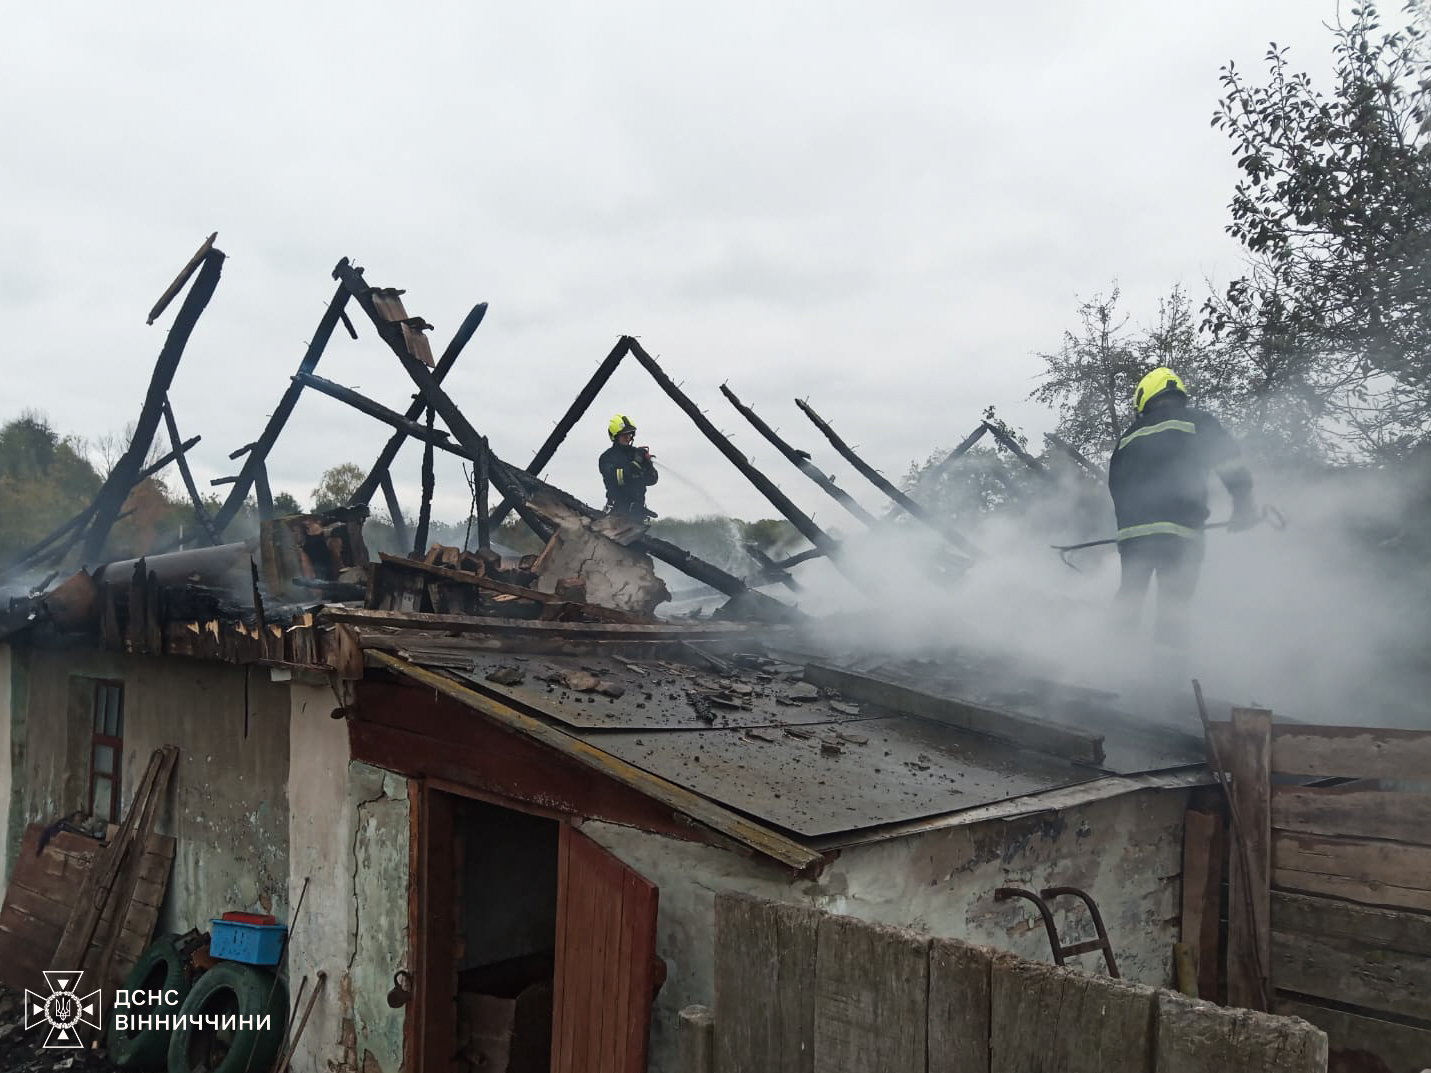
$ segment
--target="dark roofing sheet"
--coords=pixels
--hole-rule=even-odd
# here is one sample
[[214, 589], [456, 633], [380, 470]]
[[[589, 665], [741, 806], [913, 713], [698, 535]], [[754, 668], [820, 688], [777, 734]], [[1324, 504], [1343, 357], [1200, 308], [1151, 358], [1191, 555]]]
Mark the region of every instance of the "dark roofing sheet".
[[716, 801], [802, 835], [816, 836], [982, 805], [1096, 778], [1100, 773], [915, 718], [893, 717], [778, 729], [742, 729], [584, 733], [579, 735], [607, 752]]
[[[864, 715], [859, 705], [836, 700], [846, 711], [837, 710], [826, 696], [804, 702], [791, 699], [802, 692], [800, 684], [790, 679], [802, 669], [791, 664], [786, 672], [762, 673], [743, 671], [726, 678], [694, 667], [663, 661], [621, 663], [607, 658], [517, 656], [476, 651], [471, 653], [471, 669], [443, 667], [482, 692], [510, 702], [528, 713], [545, 716], [570, 726], [594, 729], [646, 729], [693, 730], [727, 727], [792, 725], [842, 721]], [[551, 679], [565, 673], [584, 673], [621, 692], [617, 698], [598, 691], [578, 691]], [[486, 676], [502, 667], [519, 669], [523, 681], [509, 686], [491, 681]], [[413, 657], [421, 664], [421, 653]]]

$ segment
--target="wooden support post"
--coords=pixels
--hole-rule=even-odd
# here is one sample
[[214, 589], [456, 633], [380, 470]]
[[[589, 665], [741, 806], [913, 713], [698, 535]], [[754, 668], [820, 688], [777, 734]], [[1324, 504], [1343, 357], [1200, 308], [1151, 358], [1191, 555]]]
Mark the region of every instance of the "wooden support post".
[[[397, 326], [378, 315], [361, 274], [345, 258], [334, 268], [334, 277], [352, 292], [419, 389], [421, 399], [438, 413], [461, 447], [450, 449], [474, 461], [480, 456], [484, 440], [436, 380], [433, 372], [411, 354]], [[665, 541], [643, 534], [633, 544], [697, 579], [729, 595], [745, 598], [768, 617], [786, 620], [799, 613], [752, 589], [738, 578]], [[525, 472], [514, 469], [488, 449], [487, 455], [491, 481], [514, 505], [519, 515], [545, 542], [555, 532], [551, 524], [526, 506], [526, 486], [539, 488], [561, 498], [565, 503], [593, 518], [598, 513], [571, 496]]]
[[[937, 464], [926, 469], [920, 476], [909, 493], [911, 497], [917, 497], [924, 489], [938, 480], [951, 468], [953, 464], [973, 447], [987, 432], [987, 426], [982, 423]], [[885, 521], [896, 516], [904, 509], [898, 502], [893, 502], [884, 516]]]
[[163, 312], [208, 255], [217, 237], [217, 232], [213, 232], [203, 243], [151, 309], [146, 321], [146, 325], [151, 325]]
[[84, 542], [83, 557], [86, 562], [95, 563], [101, 560], [105, 542], [130, 490], [137, 481], [162, 415], [163, 402], [176, 373], [181, 356], [193, 329], [216, 289], [225, 257], [221, 250], [209, 249], [200, 270], [183, 302], [157, 359], [131, 442], [96, 497], [95, 515]]
[[265, 465], [259, 465], [254, 471], [254, 486], [258, 512], [258, 516], [260, 523], [271, 521], [274, 516], [274, 505]]
[[[407, 531], [391, 476], [390, 470], [384, 469], [380, 483], [394, 530], [398, 547], [408, 547]], [[355, 505], [356, 496], [350, 499], [350, 505]]]
[[481, 449], [475, 464], [475, 483], [478, 538], [478, 547], [482, 550], [490, 549], [491, 521], [489, 514], [489, 484], [490, 480], [489, 449], [487, 441], [484, 436], [481, 441]]
[[182, 481], [189, 496], [198, 522], [204, 531], [211, 546], [216, 546], [221, 542], [214, 529], [212, 520], [201, 498], [185, 455], [180, 449], [182, 442], [169, 398], [166, 394], [163, 403], [163, 415], [175, 459], [178, 465]]
[[680, 1073], [714, 1073], [714, 1017], [709, 1008], [701, 1005], [690, 1005], [680, 1010], [678, 1032]]
[[[388, 440], [364, 481], [350, 498], [349, 505], [368, 505], [408, 435], [407, 431], [399, 430]], [[479, 303], [469, 312], [436, 364], [432, 374], [441, 383], [483, 320], [488, 307], [486, 303]], [[427, 407], [419, 397], [408, 408], [404, 416], [408, 421], [416, 421]]]
[[[534, 476], [539, 475], [574, 426], [588, 410], [595, 397], [628, 352], [627, 338], [622, 337], [600, 365], [525, 468], [526, 472]], [[499, 526], [516, 504], [504, 498], [492, 513], [491, 526]]]
[[827, 554], [838, 570], [862, 588], [868, 586], [840, 564], [840, 545], [793, 503], [722, 434], [691, 399], [684, 393], [634, 338], [627, 337], [626, 341], [631, 354], [648, 372], [662, 389], [687, 415], [712, 444], [751, 482], [762, 495], [813, 544]]
[[725, 383], [719, 389], [742, 416], [792, 463], [818, 486], [843, 506], [848, 512], [871, 528], [877, 524], [877, 520], [861, 506], [830, 477], [813, 465], [808, 453], [795, 449], [749, 407], [744, 404]]
[[[242, 509], [254, 480], [296, 405], [304, 387], [303, 380], [294, 377], [272, 412], [260, 437], [249, 446], [244, 464], [227, 499], [214, 518], [215, 531], [221, 535]], [[347, 288], [339, 286], [318, 325], [299, 365], [298, 375], [311, 373], [318, 363], [340, 319], [349, 295]]]
[[[431, 509], [435, 486], [434, 465], [434, 445], [430, 438], [424, 446], [421, 476], [422, 482], [422, 496], [412, 552], [413, 558], [419, 559], [427, 552], [428, 535], [431, 518]], [[426, 427], [430, 433], [434, 427], [435, 412], [430, 406], [427, 411]], [[481, 454], [480, 448], [478, 452], [479, 458]]]
[[937, 521], [927, 509], [913, 500], [867, 463], [846, 444], [831, 427], [804, 400], [796, 399], [796, 404], [820, 430], [843, 457], [882, 492], [914, 517], [941, 535], [966, 555], [974, 556], [978, 554], [977, 548], [948, 525]]
[[1069, 456], [1081, 466], [1092, 476], [1102, 479], [1106, 478], [1106, 472], [1089, 459], [1080, 451], [1065, 439], [1055, 433], [1045, 433], [1046, 441]]
[[1233, 837], [1242, 839], [1242, 850], [1230, 853], [1227, 961], [1228, 1004], [1265, 1011], [1270, 1000], [1270, 873], [1271, 817], [1270, 796], [1271, 712], [1253, 709], [1233, 709], [1229, 749], [1219, 750], [1232, 784], [1231, 791], [1240, 827]]
[[1012, 435], [998, 425], [986, 421], [985, 426], [992, 435], [1007, 449], [1023, 462], [1029, 468], [1043, 478], [1051, 480], [1053, 479], [1046, 466], [1042, 462], [1028, 454]]

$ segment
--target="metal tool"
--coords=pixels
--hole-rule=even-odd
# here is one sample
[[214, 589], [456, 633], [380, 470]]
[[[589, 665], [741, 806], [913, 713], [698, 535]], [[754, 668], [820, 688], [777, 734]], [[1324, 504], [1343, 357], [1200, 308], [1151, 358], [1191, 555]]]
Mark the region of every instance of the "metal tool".
[[[1021, 888], [1002, 887], [995, 890], [994, 895], [996, 902], [1018, 897], [1030, 901], [1038, 908], [1048, 935], [1055, 964], [1063, 966], [1067, 956], [1102, 950], [1110, 978], [1120, 978], [1112, 948], [1099, 910], [1092, 896], [1078, 888], [1061, 886], [1046, 888], [1038, 893]], [[1074, 896], [1083, 902], [1092, 920], [1098, 938], [1065, 945], [1060, 940], [1053, 914], [1047, 901], [1064, 896]]]
[[[1118, 544], [1119, 537], [1101, 539], [1066, 545], [1049, 545], [1058, 552], [1064, 564], [1075, 570], [1079, 570], [1068, 558], [1068, 554], [1074, 551], [1095, 547]], [[1258, 517], [1249, 528], [1265, 523], [1279, 531], [1286, 529], [1286, 519], [1277, 508], [1268, 505], [1263, 507]], [[1230, 520], [1205, 525], [1204, 529], [1209, 530], [1229, 528]]]

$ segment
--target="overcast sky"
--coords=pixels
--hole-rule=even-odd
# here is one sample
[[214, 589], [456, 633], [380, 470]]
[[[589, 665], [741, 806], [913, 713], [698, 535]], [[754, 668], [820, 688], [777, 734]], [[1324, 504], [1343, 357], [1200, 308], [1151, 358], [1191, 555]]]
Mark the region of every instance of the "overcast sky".
[[[801, 395], [891, 477], [973, 429], [987, 404], [1034, 434], [1051, 426], [1026, 400], [1046, 352], [1075, 321], [1078, 301], [1119, 282], [1135, 323], [1154, 317], [1157, 297], [1179, 281], [1196, 295], [1236, 273], [1240, 254], [1223, 232], [1235, 172], [1226, 137], [1208, 127], [1225, 61], [1257, 75], [1269, 41], [1290, 45], [1294, 64], [1320, 74], [1330, 67], [1332, 0], [1208, 0], [1173, 5], [1130, 0], [1037, 0], [1007, 5], [937, 2], [680, 4], [610, 0], [600, 4], [238, 4], [10, 5], [0, 58], [5, 144], [0, 156], [0, 307], [6, 322], [0, 419], [37, 407], [61, 430], [96, 437], [133, 421], [175, 308], [146, 328], [148, 308], [209, 231], [229, 257], [216, 295], [188, 345], [172, 394], [182, 433], [203, 435], [193, 461], [201, 480], [235, 471], [227, 453], [257, 436], [333, 292], [333, 264], [350, 255], [374, 284], [407, 288], [407, 309], [431, 322], [437, 352], [475, 301], [490, 302], [489, 315], [447, 382], [466, 414], [504, 457], [524, 464], [620, 334], [634, 334], [778, 484], [830, 526], [850, 520], [751, 431], [717, 391], [723, 380], [870, 507], [885, 506], [791, 403]], [[629, 413], [667, 470], [651, 502], [662, 515], [774, 513], [633, 365], [612, 381], [546, 475], [599, 506], [598, 455], [612, 411]], [[369, 466], [388, 430], [320, 395], [306, 394], [269, 463], [273, 486], [306, 501], [323, 468], [344, 461]], [[412, 386], [365, 322], [356, 343], [339, 331], [317, 371], [403, 410]], [[455, 464], [439, 468], [438, 517], [464, 519], [469, 497]], [[409, 445], [396, 473], [406, 509], [416, 511], [420, 453]]]

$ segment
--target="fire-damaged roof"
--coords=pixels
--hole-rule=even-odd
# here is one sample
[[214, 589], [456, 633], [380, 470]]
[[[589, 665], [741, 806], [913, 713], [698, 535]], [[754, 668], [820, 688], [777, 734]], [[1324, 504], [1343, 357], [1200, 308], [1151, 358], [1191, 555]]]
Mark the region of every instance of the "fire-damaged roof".
[[431, 685], [485, 714], [511, 718], [511, 728], [539, 734], [545, 743], [590, 757], [595, 753], [760, 825], [784, 841], [814, 851], [993, 815], [1020, 815], [1151, 786], [1191, 785], [1203, 780], [1201, 756], [1193, 746], [1146, 751], [1147, 767], [1133, 765], [1137, 749], [1118, 747], [1110, 764], [1102, 735], [1079, 727], [986, 706], [872, 676], [770, 655], [795, 644], [788, 628], [736, 629], [647, 656], [550, 654], [513, 648], [494, 652], [492, 636], [463, 638], [381, 627], [369, 612], [357, 632], [368, 662]]

